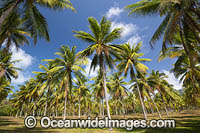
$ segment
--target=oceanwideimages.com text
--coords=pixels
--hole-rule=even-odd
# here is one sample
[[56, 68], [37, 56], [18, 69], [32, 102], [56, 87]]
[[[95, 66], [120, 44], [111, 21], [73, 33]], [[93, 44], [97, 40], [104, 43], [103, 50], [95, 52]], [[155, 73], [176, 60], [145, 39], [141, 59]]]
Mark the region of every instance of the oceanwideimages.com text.
[[[52, 119], [48, 117], [42, 117], [40, 120], [40, 124], [42, 128], [123, 128], [130, 131], [130, 130], [134, 130], [134, 128], [175, 128], [175, 120], [152, 120], [146, 121], [148, 120], [142, 120], [124, 119], [110, 119], [107, 117], [103, 118], [105, 119], [100, 119], [97, 117], [93, 119], [92, 120], [89, 116], [88, 119], [65, 119], [67, 120], [59, 119]], [[29, 128], [33, 128], [36, 127], [37, 123], [37, 119], [36, 118], [32, 116], [27, 116], [29, 117], [26, 117], [24, 122], [25, 126]]]

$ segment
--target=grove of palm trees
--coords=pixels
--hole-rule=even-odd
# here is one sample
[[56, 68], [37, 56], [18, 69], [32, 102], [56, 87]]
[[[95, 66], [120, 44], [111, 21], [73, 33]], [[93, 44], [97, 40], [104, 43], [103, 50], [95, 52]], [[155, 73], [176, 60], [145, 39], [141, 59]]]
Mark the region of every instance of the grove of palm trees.
[[[51, 128], [45, 129], [40, 126], [39, 121], [35, 128], [31, 129], [26, 128], [24, 124], [24, 119], [28, 116], [33, 116], [39, 120], [45, 116], [54, 119], [66, 120], [67, 119], [86, 119], [89, 117], [103, 119], [107, 117], [110, 119], [134, 119], [139, 120], [143, 119], [149, 121], [153, 119], [174, 119], [176, 122], [176, 128], [136, 128], [130, 132], [166, 132], [195, 133], [200, 132], [200, 0], [139, 0], [126, 3], [121, 10], [117, 10], [111, 15], [116, 16], [119, 11], [123, 12], [132, 23], [136, 18], [138, 23], [147, 24], [152, 22], [140, 21], [146, 17], [158, 20], [155, 30], [149, 29], [153, 34], [140, 40], [131, 42], [124, 38], [125, 29], [122, 22], [116, 26], [118, 19], [113, 20], [108, 15], [92, 16], [93, 12], [83, 12], [79, 11], [79, 7], [85, 5], [75, 1], [63, 0], [1, 0], [0, 3], [0, 132], [65, 132], [126, 132], [126, 129], [115, 128], [111, 129], [107, 128], [85, 129], [78, 128], [74, 129], [69, 129]], [[19, 58], [14, 54], [19, 51], [29, 51], [34, 57], [35, 62], [28, 66], [28, 67], [17, 65], [25, 60], [25, 65], [28, 62], [25, 57]], [[174, 76], [181, 88], [177, 89], [170, 77], [163, 69], [164, 66], [158, 64], [164, 62], [170, 74]], [[24, 75], [30, 77], [22, 82], [17, 83], [25, 70], [28, 70]], [[54, 19], [48, 20], [51, 15], [57, 16], [65, 22]], [[66, 26], [64, 31], [58, 26], [63, 22]], [[68, 26], [71, 21], [69, 19], [73, 20], [72, 25]], [[60, 44], [54, 44], [60, 39]], [[127, 28], [131, 30], [131, 23]], [[67, 40], [62, 41], [61, 36]], [[90, 10], [96, 10], [93, 6]], [[144, 52], [147, 48], [150, 52]], [[41, 43], [52, 43], [46, 45]], [[92, 0], [87, 0], [93, 4]], [[118, 40], [122, 39], [123, 43]], [[84, 16], [84, 19], [79, 16]]]

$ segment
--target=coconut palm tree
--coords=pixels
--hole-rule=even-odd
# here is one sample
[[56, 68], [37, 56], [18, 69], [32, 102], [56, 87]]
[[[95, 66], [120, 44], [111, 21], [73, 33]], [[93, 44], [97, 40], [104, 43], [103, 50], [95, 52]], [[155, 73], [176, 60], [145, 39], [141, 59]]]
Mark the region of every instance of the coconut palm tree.
[[74, 45], [71, 50], [70, 48], [67, 44], [67, 46], [60, 46], [62, 47], [58, 50], [60, 51], [55, 54], [59, 56], [59, 58], [53, 59], [47, 59], [43, 61], [46, 61], [51, 62], [57, 66], [58, 67], [60, 67], [59, 72], [58, 74], [62, 81], [61, 85], [63, 86], [61, 87], [65, 87], [65, 95], [64, 112], [64, 120], [66, 117], [66, 109], [67, 103], [68, 91], [70, 95], [72, 92], [72, 81], [73, 75], [78, 76], [82, 75], [81, 71], [84, 72], [86, 71], [80, 66], [82, 65], [86, 65], [88, 63], [87, 59], [85, 59], [77, 58], [77, 54], [75, 52], [76, 48]]
[[76, 89], [74, 90], [76, 94], [77, 92], [78, 96], [79, 112], [78, 110], [79, 114], [78, 112], [79, 115], [79, 119], [81, 115], [81, 101], [83, 96], [83, 98], [86, 97], [89, 92], [89, 90], [86, 84], [87, 80], [88, 81], [87, 77], [84, 76], [84, 75], [80, 75], [82, 76], [76, 77], [76, 80], [73, 80], [75, 84], [74, 88]]
[[[200, 95], [200, 83], [198, 82], [200, 79], [200, 65], [198, 64], [195, 65], [195, 67], [191, 67], [189, 59], [187, 56], [188, 55], [182, 54], [184, 55], [180, 56], [174, 65], [174, 67], [171, 71], [174, 73], [177, 78], [180, 77], [180, 82], [183, 82], [183, 85], [186, 87], [192, 86], [192, 88], [196, 91], [193, 91], [196, 96], [199, 97]], [[200, 59], [199, 57], [198, 61]]]
[[61, 101], [64, 96], [64, 94], [62, 90], [62, 88], [60, 88], [60, 84], [59, 84], [61, 82], [58, 82], [58, 83], [56, 86], [54, 91], [52, 95], [53, 95], [52, 107], [53, 105], [54, 107], [55, 115], [57, 118], [59, 114], [58, 111], [59, 107], [59, 103], [63, 102]]
[[[93, 97], [99, 102], [98, 106], [99, 104], [99, 114], [103, 116], [104, 118], [104, 96], [105, 98], [104, 83], [103, 77], [100, 72], [99, 70], [98, 73], [96, 77], [91, 78], [91, 80], [95, 81], [94, 82], [94, 83], [90, 85], [92, 86], [90, 86], [92, 90], [92, 93]], [[102, 107], [101, 105], [102, 103]]]
[[[129, 14], [147, 15], [158, 14], [162, 17], [164, 16], [165, 17], [159, 27], [154, 34], [150, 42], [152, 44], [153, 44], [158, 40], [160, 39], [162, 35], [164, 35], [163, 42], [163, 48], [166, 48], [166, 43], [171, 43], [173, 39], [173, 35], [179, 33], [178, 29], [183, 27], [181, 26], [187, 25], [190, 31], [191, 31], [196, 34], [200, 32], [199, 24], [198, 20], [200, 19], [200, 11], [198, 10], [200, 6], [199, 1], [193, 0], [167, 0], [169, 1], [163, 0], [142, 0], [140, 1], [135, 3], [127, 6], [126, 8], [130, 10]], [[200, 37], [196, 36], [195, 35], [196, 39], [200, 42]]]
[[[181, 43], [181, 45], [183, 45], [184, 50], [188, 57], [189, 57], [191, 66], [194, 67], [196, 62], [196, 54], [192, 52], [194, 51], [192, 47], [197, 46], [199, 46], [200, 42], [200, 38], [199, 36], [200, 30], [200, 26], [199, 22], [200, 16], [199, 5], [200, 5], [199, 1], [195, 0], [167, 0], [169, 1], [163, 0], [143, 0], [133, 4], [132, 4], [126, 7], [130, 10], [130, 14], [150, 15], [153, 14], [159, 13], [161, 17], [165, 17], [163, 21], [158, 28], [154, 34], [150, 42], [151, 44], [155, 44], [163, 35], [163, 44], [162, 42], [163, 51], [164, 53], [169, 43], [170, 44], [174, 46], [174, 40], [176, 40], [177, 35], [179, 36]], [[191, 39], [196, 41], [196, 43], [191, 43]]]
[[142, 107], [144, 115], [144, 118], [147, 119], [146, 113], [143, 100], [142, 99], [140, 91], [137, 80], [136, 76], [136, 72], [142, 72], [146, 73], [148, 67], [141, 63], [142, 62], [151, 61], [151, 59], [142, 58], [140, 57], [144, 55], [143, 53], [139, 53], [140, 49], [142, 45], [142, 43], [138, 43], [137, 45], [132, 46], [128, 43], [124, 44], [116, 46], [119, 50], [118, 51], [118, 56], [116, 61], [120, 63], [117, 65], [117, 69], [118, 67], [120, 73], [124, 73], [125, 77], [127, 76], [129, 69], [130, 71], [130, 78], [136, 82], [137, 88], [138, 93], [139, 97]]
[[[196, 56], [193, 58], [193, 62], [191, 62], [190, 58], [187, 56], [184, 50], [183, 46], [178, 43], [177, 45], [167, 48], [167, 49], [164, 55], [161, 51], [161, 54], [158, 60], [160, 60], [164, 59], [168, 57], [173, 58], [177, 58], [177, 59], [172, 70], [171, 70], [177, 78], [180, 78], [180, 82], [181, 82], [185, 83], [183, 84], [185, 92], [189, 92], [187, 94], [189, 97], [189, 94], [194, 95], [196, 95], [196, 97], [200, 97], [198, 95], [200, 94], [199, 91], [199, 86], [198, 81], [200, 78], [200, 74], [199, 76], [200, 71], [199, 62], [200, 58], [198, 48], [199, 50], [199, 46], [197, 46], [190, 48], [190, 51]], [[193, 94], [191, 94], [191, 92], [195, 93]], [[191, 64], [191, 63], [195, 63], [196, 64]], [[192, 41], [191, 38], [190, 41]], [[178, 41], [179, 40], [175, 41], [178, 42]], [[193, 101], [195, 101], [194, 98]], [[191, 91], [192, 89], [193, 91]], [[190, 90], [187, 90], [188, 89]]]
[[12, 84], [7, 80], [5, 79], [7, 78], [2, 78], [0, 81], [0, 104], [1, 102], [1, 101], [5, 99], [8, 95], [11, 91], [12, 93], [12, 88], [14, 88], [10, 85]]
[[12, 56], [12, 53], [6, 52], [2, 50], [0, 50], [0, 80], [5, 77], [7, 80], [11, 81], [11, 78], [15, 78], [15, 80], [18, 76], [18, 74], [17, 70], [22, 70], [14, 66], [14, 64], [20, 61], [18, 60], [11, 61], [13, 60], [11, 60]]
[[74, 10], [74, 9], [70, 1], [68, 0], [31, 0], [33, 1], [27, 0], [6, 0], [8, 1], [3, 1], [2, 5], [1, 3], [0, 14], [0, 31], [2, 30], [4, 22], [5, 23], [7, 22], [5, 21], [9, 16], [11, 14], [20, 10], [21, 11], [20, 16], [24, 21], [24, 27], [25, 27], [29, 30], [31, 37], [35, 38], [34, 39], [34, 43], [36, 43], [38, 38], [38, 37], [42, 37], [46, 39], [48, 41], [50, 40], [49, 36], [47, 23], [45, 18], [38, 9], [38, 5], [44, 7], [55, 10], [70, 9]]
[[36, 88], [41, 85], [42, 84], [43, 84], [41, 88], [39, 89], [42, 89], [47, 88], [47, 92], [46, 94], [47, 98], [46, 99], [46, 103], [45, 107], [44, 116], [46, 116], [48, 103], [49, 94], [51, 90], [52, 89], [54, 88], [58, 80], [57, 79], [56, 75], [59, 70], [63, 68], [63, 66], [55, 66], [55, 64], [54, 64], [50, 62], [50, 63], [45, 65], [44, 67], [44, 65], [40, 65], [39, 67], [42, 71], [43, 69], [43, 72], [32, 72], [39, 75], [37, 76], [39, 81], [38, 80], [38, 84], [35, 87], [34, 91], [37, 91], [35, 90], [39, 88]]
[[6, 19], [4, 24], [2, 24], [2, 27], [0, 31], [0, 48], [1, 48], [3, 44], [4, 49], [8, 51], [10, 48], [14, 47], [18, 48], [20, 46], [25, 44], [29, 44], [28, 38], [26, 37], [30, 36], [27, 30], [23, 26], [23, 22], [21, 18], [18, 16], [20, 16], [19, 13], [14, 12], [12, 13], [11, 13], [7, 19]]
[[[127, 85], [128, 85], [128, 83], [124, 81], [124, 77], [120, 77], [120, 74], [119, 73], [116, 73], [112, 74], [109, 78], [109, 80], [108, 85], [107, 85], [111, 93], [113, 100], [117, 102], [118, 101], [116, 100], [121, 101], [123, 112], [124, 116], [125, 114], [125, 106], [123, 102], [124, 99], [126, 99], [124, 98], [128, 96], [128, 89], [124, 86]], [[115, 107], [116, 109], [116, 106]]]
[[165, 80], [168, 76], [164, 73], [162, 73], [158, 71], [155, 72], [153, 69], [152, 71], [149, 78], [152, 80], [149, 83], [151, 87], [157, 90], [159, 94], [162, 101], [162, 105], [163, 105], [166, 112], [167, 116], [169, 116], [168, 112], [167, 105], [169, 105], [170, 102], [168, 101], [178, 102], [180, 98], [180, 96], [176, 93], [171, 85]]
[[[155, 94], [153, 89], [151, 85], [151, 80], [152, 80], [151, 78], [153, 77], [146, 77], [146, 74], [144, 73], [140, 73], [138, 72], [137, 76], [138, 82], [137, 80], [138, 84], [138, 85], [141, 91], [141, 95], [144, 100], [144, 97], [146, 97], [149, 103], [150, 99], [152, 101], [154, 106], [155, 106], [156, 110], [158, 113], [159, 118], [162, 118], [159, 110], [153, 98], [154, 96], [155, 98]], [[132, 87], [136, 88], [138, 87], [134, 84], [134, 85], [130, 87]], [[152, 108], [152, 112], [153, 114], [153, 110]], [[150, 106], [150, 103], [149, 104]]]
[[114, 61], [112, 56], [115, 55], [114, 49], [116, 49], [112, 46], [108, 44], [119, 38], [120, 36], [121, 29], [119, 28], [117, 28], [111, 31], [111, 22], [105, 19], [107, 18], [103, 17], [100, 23], [94, 18], [93, 17], [89, 17], [88, 20], [90, 24], [90, 26], [89, 27], [92, 33], [92, 34], [82, 31], [73, 31], [76, 33], [75, 36], [76, 38], [80, 39], [89, 43], [91, 43], [91, 45], [89, 46], [84, 50], [78, 53], [78, 54], [80, 58], [84, 58], [90, 56], [94, 54], [91, 65], [90, 70], [93, 69], [95, 70], [99, 64], [100, 70], [100, 72], [103, 77], [104, 85], [105, 97], [107, 109], [107, 114], [109, 118], [110, 119], [111, 119], [108, 101], [108, 94], [106, 84], [106, 65], [108, 65], [108, 67], [113, 68]]

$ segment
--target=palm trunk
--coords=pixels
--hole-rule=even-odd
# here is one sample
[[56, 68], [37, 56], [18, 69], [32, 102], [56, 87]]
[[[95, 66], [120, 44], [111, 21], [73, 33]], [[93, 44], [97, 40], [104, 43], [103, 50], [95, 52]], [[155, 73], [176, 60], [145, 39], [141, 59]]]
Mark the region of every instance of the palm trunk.
[[18, 109], [15, 117], [18, 118], [19, 110], [20, 109]]
[[163, 118], [162, 117], [158, 108], [153, 98], [151, 96], [151, 99], [158, 113], [159, 117], [159, 118]]
[[20, 117], [22, 117], [23, 109], [23, 103], [21, 109], [20, 113]]
[[132, 111], [135, 115], [136, 114], [135, 110], [134, 103], [132, 103]]
[[136, 77], [134, 76], [136, 83], [138, 94], [139, 94], [139, 98], [141, 103], [144, 116], [144, 117], [147, 121], [147, 115], [145, 109], [144, 103], [142, 99], [141, 95], [137, 81]]
[[99, 105], [99, 116], [102, 116], [102, 112], [101, 103]]
[[44, 115], [45, 117], [47, 113], [48, 102], [48, 98], [50, 86], [50, 84], [47, 91], [47, 96], [45, 108]]
[[163, 104], [165, 110], [168, 117], [169, 117], [168, 110], [167, 110], [165, 102], [162, 96], [162, 94], [160, 94]]
[[57, 119], [58, 115], [58, 114], [57, 103], [55, 108], [56, 112], [55, 110], [56, 114], [55, 116]]
[[[144, 104], [146, 114], [148, 114], [147, 106]], [[142, 99], [143, 101], [145, 100], [143, 99]]]
[[90, 116], [91, 112], [90, 105], [88, 107], [88, 116]]
[[107, 114], [109, 119], [111, 119], [109, 107], [108, 99], [108, 95], [106, 83], [106, 75], [105, 66], [103, 63], [102, 73], [103, 71], [103, 77], [104, 85], [105, 97], [107, 110]]
[[141, 105], [142, 105], [142, 110], [144, 115], [144, 119], [147, 120], [147, 115], [145, 110], [144, 103], [142, 99], [142, 98], [139, 87], [137, 81], [136, 76], [135, 78], [135, 74], [134, 73], [134, 77], [136, 84], [138, 93]]
[[150, 101], [148, 101], [149, 107], [151, 109], [151, 113], [154, 114], [154, 111], [152, 106], [151, 105]]
[[188, 55], [190, 61], [190, 65], [193, 69], [195, 65], [194, 61], [195, 63], [194, 59], [196, 58], [193, 58], [193, 57], [188, 46], [185, 42], [183, 38], [184, 35], [183, 34], [181, 30], [180, 31], [180, 35], [182, 42], [185, 53]]
[[75, 116], [75, 105], [74, 103], [73, 110], [73, 116]]
[[168, 109], [167, 108], [165, 104], [164, 103], [164, 107], [167, 115], [169, 117]]
[[105, 113], [104, 112], [104, 99], [102, 99], [102, 116], [103, 118]]
[[33, 116], [35, 116], [36, 106], [36, 100], [34, 103], [33, 112]]
[[63, 112], [64, 118], [62, 119], [66, 119], [66, 112], [67, 98], [67, 90], [69, 86], [69, 85], [68, 81], [69, 83], [68, 79], [69, 81], [69, 76], [66, 81], [65, 92], [65, 97], [64, 110], [64, 114]]
[[79, 97], [79, 120], [80, 118], [81, 113], [80, 108], [80, 95]]
[[63, 116], [64, 114], [63, 118], [65, 121], [66, 117], [66, 110], [67, 98], [67, 91], [65, 89], [65, 96], [66, 94], [65, 98], [64, 109]]
[[125, 108], [123, 103], [122, 104], [123, 114], [125, 117]]
[[25, 111], [26, 109], [25, 113], [25, 117], [27, 117], [28, 113], [28, 105], [26, 105], [26, 108]]
[[117, 116], [118, 114], [117, 107], [115, 103], [115, 110]]

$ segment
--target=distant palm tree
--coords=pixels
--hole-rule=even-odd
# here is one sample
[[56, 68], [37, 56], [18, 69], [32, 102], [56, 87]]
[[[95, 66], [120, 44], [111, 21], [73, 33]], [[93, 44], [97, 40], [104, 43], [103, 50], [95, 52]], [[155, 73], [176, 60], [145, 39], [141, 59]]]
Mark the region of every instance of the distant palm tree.
[[15, 80], [18, 76], [17, 70], [22, 70], [18, 68], [13, 65], [21, 60], [16, 60], [12, 61], [11, 58], [12, 58], [12, 54], [4, 51], [2, 50], [0, 50], [0, 80], [5, 77], [7, 79], [10, 81], [11, 81], [11, 78], [15, 78]]
[[12, 93], [12, 88], [14, 87], [12, 87], [10, 82], [4, 78], [0, 80], [0, 104], [2, 100], [6, 99], [6, 98], [11, 91]]
[[69, 46], [60, 46], [62, 47], [58, 50], [60, 51], [55, 54], [59, 56], [59, 58], [53, 59], [49, 59], [43, 60], [50, 62], [54, 64], [58, 67], [60, 67], [59, 72], [60, 73], [58, 73], [62, 83], [61, 84], [64, 88], [65, 86], [65, 92], [64, 96], [65, 96], [64, 110], [63, 115], [64, 113], [64, 120], [66, 117], [66, 111], [67, 101], [68, 93], [69, 91], [71, 95], [72, 89], [72, 81], [73, 75], [78, 76], [82, 75], [81, 71], [84, 72], [86, 71], [80, 66], [82, 65], [86, 65], [88, 63], [87, 60], [88, 59], [83, 59], [77, 58], [77, 54], [75, 52], [76, 48], [74, 45], [71, 50]]
[[[90, 86], [92, 90], [92, 93], [93, 97], [99, 102], [98, 106], [99, 104], [99, 114], [103, 116], [104, 118], [104, 99], [105, 95], [104, 86], [103, 76], [101, 74], [99, 70], [98, 73], [96, 77], [91, 78], [91, 80], [95, 81], [94, 82], [94, 83], [90, 85], [92, 86]], [[101, 105], [101, 100], [102, 102], [102, 108]]]
[[162, 73], [158, 71], [155, 72], [153, 69], [149, 77], [151, 81], [150, 82], [151, 87], [156, 89], [158, 92], [162, 101], [162, 105], [163, 105], [166, 112], [167, 116], [169, 116], [168, 109], [167, 110], [167, 105], [169, 105], [171, 100], [171, 102], [173, 101], [174, 103], [179, 101], [180, 97], [174, 90], [172, 86], [165, 80], [168, 76], [164, 73]]
[[[62, 66], [56, 66], [52, 63], [48, 63], [50, 64], [42, 65], [38, 66], [44, 71], [42, 72], [32, 72], [38, 75], [37, 76], [38, 81], [36, 85], [34, 90], [35, 90], [39, 89], [36, 87], [40, 86], [40, 89], [43, 89], [42, 91], [45, 89], [43, 88], [47, 88], [47, 92], [46, 94], [47, 98], [46, 99], [46, 103], [45, 107], [44, 116], [46, 116], [47, 111], [49, 94], [50, 92], [55, 86], [58, 82], [58, 77], [56, 77], [59, 70], [63, 68]], [[42, 86], [39, 85], [43, 84], [42, 85]]]
[[[151, 100], [149, 100], [150, 98], [153, 103], [158, 113], [159, 118], [162, 118], [159, 110], [153, 98], [151, 97], [156, 95], [155, 94], [154, 91], [151, 85], [152, 77], [146, 77], [146, 74], [144, 73], [138, 73], [137, 76], [138, 82], [137, 80], [138, 84], [138, 85], [140, 89], [142, 98], [144, 99], [145, 96], [149, 102]], [[130, 87], [132, 87], [136, 88], [138, 87], [134, 84], [134, 85]], [[150, 103], [149, 104], [150, 106]], [[152, 110], [153, 112], [153, 109]]]
[[[60, 10], [68, 8], [74, 10], [74, 9], [70, 1], [68, 0], [25, 0], [8, 0], [6, 1], [2, 1], [0, 11], [0, 31], [2, 31], [3, 25], [3, 24], [7, 22], [5, 21], [9, 16], [11, 14], [14, 12], [18, 12], [20, 9], [20, 17], [23, 18], [24, 22], [24, 26], [28, 29], [34, 39], [35, 44], [36, 43], [38, 37], [42, 37], [44, 38], [48, 41], [50, 40], [48, 31], [47, 24], [45, 17], [42, 15], [38, 9], [38, 5], [44, 7], [55, 10]], [[11, 22], [13, 21], [11, 20], [10, 20]]]
[[[117, 101], [115, 102], [120, 101], [122, 106], [124, 116], [125, 114], [125, 106], [123, 102], [124, 99], [126, 99], [124, 98], [128, 96], [128, 89], [124, 86], [127, 85], [128, 85], [128, 83], [124, 81], [124, 77], [120, 77], [120, 74], [119, 73], [115, 73], [113, 74], [109, 77], [108, 88], [110, 88], [110, 91], [113, 99]], [[117, 108], [116, 106], [115, 104], [115, 108]]]
[[81, 115], [81, 99], [85, 97], [86, 97], [89, 92], [89, 89], [87, 88], [88, 86], [86, 84], [87, 80], [88, 81], [87, 77], [86, 77], [83, 75], [75, 78], [78, 80], [73, 80], [75, 84], [74, 88], [76, 89], [74, 90], [76, 94], [77, 92], [78, 96], [79, 112], [78, 110], [79, 114], [78, 112], [79, 115], [79, 119]]
[[105, 98], [106, 102], [107, 110], [107, 114], [109, 118], [110, 119], [111, 119], [108, 101], [108, 94], [106, 84], [106, 65], [107, 63], [108, 67], [113, 68], [114, 61], [112, 56], [115, 55], [115, 47], [114, 47], [110, 45], [109, 44], [120, 37], [121, 29], [119, 28], [117, 28], [111, 31], [111, 22], [105, 19], [107, 18], [103, 17], [100, 23], [94, 18], [93, 17], [89, 17], [88, 20], [90, 24], [90, 26], [89, 27], [92, 32], [92, 34], [82, 31], [73, 31], [76, 33], [75, 36], [76, 37], [91, 44], [89, 47], [84, 50], [78, 53], [79, 57], [82, 58], [93, 55], [94, 57], [91, 64], [90, 70], [93, 69], [95, 70], [99, 64], [100, 68], [100, 73], [102, 74], [104, 83]]
[[130, 71], [130, 78], [136, 82], [138, 94], [139, 94], [139, 98], [141, 103], [144, 115], [144, 118], [147, 119], [146, 111], [145, 110], [144, 103], [142, 99], [140, 90], [138, 84], [136, 76], [136, 72], [144, 72], [144, 74], [147, 70], [149, 68], [140, 62], [152, 61], [150, 60], [152, 59], [140, 58], [140, 57], [144, 55], [143, 53], [139, 53], [140, 49], [142, 45], [142, 43], [138, 43], [138, 44], [131, 47], [132, 46], [128, 43], [124, 44], [116, 46], [118, 49], [119, 47], [118, 53], [118, 57], [116, 61], [120, 63], [117, 65], [117, 69], [118, 67], [120, 73], [124, 73], [125, 77], [127, 76], [129, 69]]

